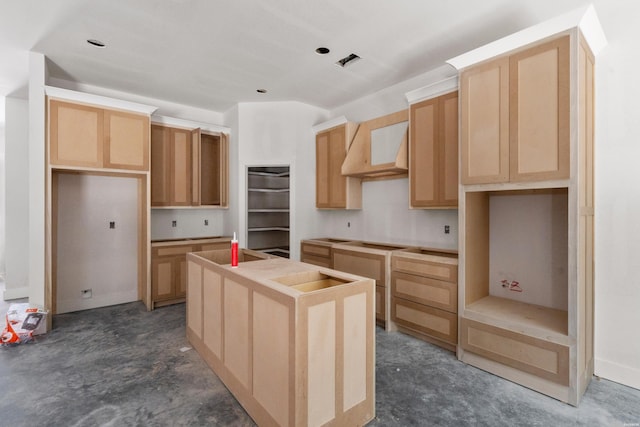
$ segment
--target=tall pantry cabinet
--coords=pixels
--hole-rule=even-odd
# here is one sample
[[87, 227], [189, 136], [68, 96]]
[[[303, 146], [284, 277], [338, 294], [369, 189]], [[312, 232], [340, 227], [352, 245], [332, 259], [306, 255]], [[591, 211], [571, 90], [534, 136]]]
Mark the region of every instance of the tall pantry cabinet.
[[460, 234], [459, 249], [459, 336], [458, 359], [573, 405], [578, 404], [593, 374], [594, 215], [593, 176], [594, 55], [580, 28], [575, 27], [493, 56], [486, 56], [476, 64], [479, 53], [464, 55], [448, 61], [460, 70], [460, 143], [461, 157], [459, 221]]

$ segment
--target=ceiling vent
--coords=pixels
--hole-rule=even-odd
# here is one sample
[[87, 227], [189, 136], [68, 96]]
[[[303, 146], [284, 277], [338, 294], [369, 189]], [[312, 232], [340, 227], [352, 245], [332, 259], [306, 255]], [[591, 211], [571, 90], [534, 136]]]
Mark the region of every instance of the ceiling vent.
[[336, 62], [336, 66], [337, 65], [344, 68], [345, 67], [350, 64], [360, 59], [361, 58], [357, 55], [353, 53], [351, 53], [351, 54], [343, 58]]

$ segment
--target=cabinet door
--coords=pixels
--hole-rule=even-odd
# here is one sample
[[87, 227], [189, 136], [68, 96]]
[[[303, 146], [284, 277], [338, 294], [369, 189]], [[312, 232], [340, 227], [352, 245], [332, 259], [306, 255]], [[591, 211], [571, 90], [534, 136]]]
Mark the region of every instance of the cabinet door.
[[324, 132], [319, 133], [316, 138], [316, 206], [319, 208], [347, 208], [347, 178], [341, 174], [342, 165], [346, 156], [346, 126], [343, 125]]
[[330, 207], [329, 198], [329, 156], [330, 146], [329, 142], [330, 134], [327, 130], [326, 132], [317, 133], [316, 140], [316, 208], [326, 208]]
[[569, 52], [569, 35], [510, 56], [510, 181], [534, 181], [569, 178]]
[[171, 128], [170, 131], [171, 136], [170, 155], [171, 164], [170, 177], [170, 184], [171, 206], [187, 206], [191, 204], [192, 193], [191, 186], [192, 175], [191, 174], [192, 165], [191, 146], [192, 142], [191, 137], [191, 132], [187, 130]]
[[170, 257], [165, 258], [157, 258], [152, 260], [152, 297], [153, 301], [159, 301], [174, 298], [175, 294], [175, 287], [174, 283], [176, 272], [175, 274], [174, 259], [176, 258]]
[[409, 168], [411, 201], [411, 207], [423, 207], [436, 206], [438, 202], [438, 152], [437, 147], [439, 131], [438, 126], [438, 99], [435, 98], [410, 106], [410, 164]]
[[509, 177], [509, 58], [501, 58], [460, 73], [460, 81], [461, 111], [460, 110], [461, 130], [460, 146], [461, 150], [461, 180], [463, 184], [469, 184], [507, 182]]
[[103, 109], [52, 100], [49, 104], [50, 111], [49, 120], [50, 165], [76, 166], [99, 168], [103, 166]]
[[439, 184], [439, 205], [442, 207], [458, 207], [458, 164], [459, 160], [458, 141], [458, 92], [454, 92], [440, 97], [439, 137], [440, 139], [438, 160], [439, 164], [438, 170]]
[[186, 256], [176, 258], [174, 263], [174, 267], [176, 271], [175, 284], [176, 282], [175, 294], [176, 298], [186, 297], [187, 279], [187, 265]]
[[169, 128], [157, 125], [151, 125], [151, 206], [166, 206], [171, 203], [170, 190], [170, 132]]
[[116, 111], [104, 110], [104, 166], [108, 168], [138, 170], [149, 171], [149, 118], [143, 115], [127, 113]]

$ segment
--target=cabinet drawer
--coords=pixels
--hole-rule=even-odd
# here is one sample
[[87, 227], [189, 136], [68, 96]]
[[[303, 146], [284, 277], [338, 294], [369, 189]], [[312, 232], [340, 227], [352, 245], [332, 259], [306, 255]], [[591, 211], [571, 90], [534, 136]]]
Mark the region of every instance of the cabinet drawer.
[[196, 245], [186, 245], [184, 246], [174, 246], [157, 248], [155, 252], [156, 256], [169, 256], [185, 254], [197, 251]]
[[230, 247], [230, 241], [225, 241], [227, 242], [214, 243], [202, 244], [198, 249], [197, 247], [197, 251], [208, 251], [212, 250], [229, 249]]
[[449, 312], [402, 299], [400, 298], [392, 297], [391, 315], [394, 322], [399, 325], [455, 345], [457, 342], [457, 315]]
[[392, 256], [391, 267], [393, 271], [398, 271], [432, 278], [452, 282], [457, 282], [457, 271], [458, 267], [456, 258], [443, 258], [441, 263], [438, 261], [438, 257], [433, 256], [427, 257], [416, 254], [408, 253], [404, 254], [394, 253]]
[[331, 265], [330, 258], [315, 256], [304, 253], [303, 253], [301, 257], [301, 262], [303, 262], [323, 267], [327, 268], [331, 268]]
[[397, 297], [444, 310], [453, 313], [457, 313], [457, 284], [414, 275], [396, 272], [392, 272], [391, 278], [392, 294]]
[[567, 386], [569, 385], [569, 347], [555, 343], [535, 338], [490, 325], [463, 318], [461, 322], [461, 346], [465, 350], [506, 365], [551, 381]]
[[301, 253], [308, 254], [323, 257], [329, 258], [331, 255], [331, 249], [329, 246], [317, 245], [306, 243], [302, 243], [301, 248]]

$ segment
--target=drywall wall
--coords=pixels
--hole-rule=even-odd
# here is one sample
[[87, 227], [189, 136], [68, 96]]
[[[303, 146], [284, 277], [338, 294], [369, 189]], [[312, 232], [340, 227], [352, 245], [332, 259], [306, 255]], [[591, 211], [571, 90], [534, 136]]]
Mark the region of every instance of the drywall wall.
[[6, 250], [5, 255], [5, 284], [6, 288], [2, 297], [5, 300], [28, 297], [29, 293], [28, 281], [29, 265], [29, 186], [28, 171], [30, 166], [29, 161], [29, 108], [27, 100], [7, 96], [6, 100], [5, 151], [5, 222], [6, 226], [5, 243]]
[[594, 4], [609, 44], [596, 59], [596, 75], [595, 220], [595, 374], [640, 389], [640, 329], [636, 327], [640, 322], [640, 259], [637, 255], [640, 251], [640, 169], [637, 164], [640, 157], [640, 130], [638, 126], [640, 87], [637, 71], [640, 67], [640, 55], [636, 54], [640, 31], [637, 19], [640, 14], [640, 2], [629, 0], [612, 2], [605, 0], [597, 0]]
[[290, 166], [290, 258], [299, 260], [299, 242], [301, 237], [319, 232], [315, 202], [315, 137], [311, 129], [314, 124], [326, 119], [326, 111], [312, 106], [296, 102], [269, 102], [267, 103], [243, 103], [238, 106], [236, 119], [229, 117], [230, 121], [237, 123], [237, 138], [238, 154], [237, 169], [233, 170], [230, 182], [238, 182], [231, 194], [237, 196], [237, 230], [226, 227], [227, 232], [238, 231], [240, 246], [245, 245], [247, 240], [247, 167], [252, 166]]
[[[137, 256], [138, 246], [138, 182], [137, 178], [93, 176], [59, 173], [58, 179], [57, 246], [57, 313], [62, 313], [134, 301], [138, 300], [137, 284], [138, 278]], [[91, 298], [83, 298], [82, 290], [91, 289]], [[110, 222], [114, 222], [114, 228], [110, 228]]]
[[2, 104], [0, 111], [1, 116], [0, 119], [0, 278], [4, 279], [5, 271], [5, 238], [4, 240], [5, 232], [5, 138], [4, 115], [4, 104], [5, 102], [4, 97], [0, 97], [0, 104]]
[[[489, 293], [492, 295], [566, 311], [568, 310], [568, 205], [567, 192], [547, 194], [525, 194], [491, 195], [489, 205], [490, 254], [489, 277]], [[507, 280], [510, 284], [514, 281], [518, 282], [518, 286], [502, 287], [501, 280]]]

